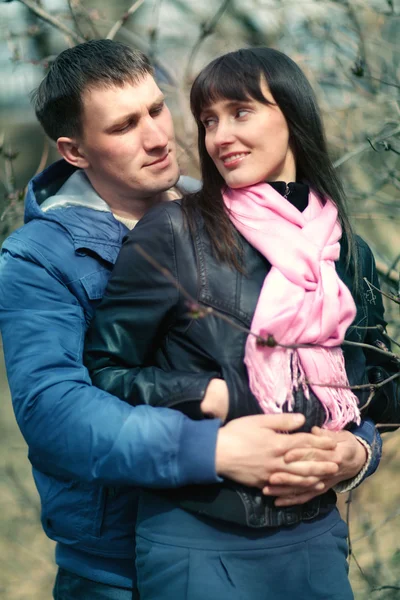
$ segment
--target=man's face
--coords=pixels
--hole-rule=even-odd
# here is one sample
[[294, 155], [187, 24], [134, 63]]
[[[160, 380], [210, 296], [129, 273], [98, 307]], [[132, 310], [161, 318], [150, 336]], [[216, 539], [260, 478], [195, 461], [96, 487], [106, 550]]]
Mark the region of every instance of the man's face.
[[168, 189], [175, 184], [179, 176], [173, 125], [171, 115], [164, 101], [164, 97], [151, 75], [147, 75], [143, 80], [135, 84], [127, 83], [121, 87], [104, 88], [98, 87], [86, 90], [83, 97], [83, 136], [79, 146], [88, 164], [85, 170], [92, 184], [98, 193], [112, 208], [133, 199], [146, 199]]

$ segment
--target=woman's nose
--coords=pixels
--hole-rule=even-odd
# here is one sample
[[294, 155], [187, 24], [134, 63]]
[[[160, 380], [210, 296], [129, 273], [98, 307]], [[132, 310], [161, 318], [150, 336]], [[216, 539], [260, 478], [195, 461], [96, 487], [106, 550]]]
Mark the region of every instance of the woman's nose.
[[232, 143], [234, 140], [233, 128], [229, 123], [225, 122], [221, 122], [217, 125], [214, 137], [214, 141], [215, 145], [219, 146], [223, 146]]

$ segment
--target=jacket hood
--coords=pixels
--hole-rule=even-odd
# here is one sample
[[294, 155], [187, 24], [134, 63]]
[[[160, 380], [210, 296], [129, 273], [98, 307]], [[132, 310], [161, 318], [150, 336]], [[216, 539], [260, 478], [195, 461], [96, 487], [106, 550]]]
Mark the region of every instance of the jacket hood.
[[[29, 183], [25, 204], [24, 221], [26, 223], [35, 218], [45, 218], [45, 213], [59, 208], [80, 207], [111, 214], [111, 210], [107, 204], [95, 191], [91, 185], [84, 171], [75, 168], [64, 160], [59, 160], [34, 177]], [[202, 185], [199, 181], [191, 177], [181, 176], [176, 186], [182, 194], [198, 191]]]
[[[37, 219], [55, 222], [67, 230], [71, 237], [77, 252], [88, 249], [95, 252], [105, 260], [114, 263], [118, 254], [123, 238], [128, 232], [128, 228], [115, 218], [106, 202], [96, 193], [83, 171], [75, 168], [64, 160], [60, 160], [47, 168], [29, 182], [25, 205], [24, 219], [26, 223]], [[189, 177], [181, 177], [177, 186], [182, 193], [198, 191], [200, 185], [198, 181]]]

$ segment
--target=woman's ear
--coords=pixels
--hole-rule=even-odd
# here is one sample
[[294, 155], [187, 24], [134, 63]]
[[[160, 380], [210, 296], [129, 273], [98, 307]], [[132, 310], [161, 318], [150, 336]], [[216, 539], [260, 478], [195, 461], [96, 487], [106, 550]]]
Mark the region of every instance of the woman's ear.
[[76, 167], [84, 169], [88, 167], [89, 163], [86, 158], [80, 142], [72, 138], [65, 137], [61, 137], [57, 139], [57, 147], [58, 151], [63, 158], [69, 163]]

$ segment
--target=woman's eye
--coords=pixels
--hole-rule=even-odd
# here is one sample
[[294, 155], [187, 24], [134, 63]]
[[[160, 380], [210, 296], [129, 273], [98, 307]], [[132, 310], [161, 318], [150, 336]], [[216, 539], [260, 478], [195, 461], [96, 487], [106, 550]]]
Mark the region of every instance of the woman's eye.
[[203, 125], [205, 128], [206, 129], [210, 128], [214, 123], [215, 125], [216, 119], [212, 118], [207, 118], [202, 121]]
[[240, 118], [245, 116], [249, 113], [248, 109], [238, 109], [236, 113], [236, 117]]

